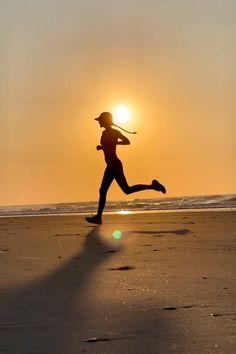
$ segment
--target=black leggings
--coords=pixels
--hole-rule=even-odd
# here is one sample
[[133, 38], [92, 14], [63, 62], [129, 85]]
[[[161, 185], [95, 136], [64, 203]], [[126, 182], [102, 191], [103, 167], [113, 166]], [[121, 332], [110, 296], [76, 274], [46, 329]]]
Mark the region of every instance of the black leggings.
[[131, 186], [128, 185], [126, 178], [123, 171], [123, 167], [121, 162], [118, 158], [109, 162], [105, 170], [100, 189], [99, 190], [100, 195], [99, 202], [98, 211], [97, 216], [101, 217], [104, 207], [105, 207], [106, 199], [107, 192], [110, 186], [114, 179], [115, 179], [119, 186], [125, 194], [129, 194], [140, 191], [149, 189], [153, 189], [152, 185], [138, 184]]

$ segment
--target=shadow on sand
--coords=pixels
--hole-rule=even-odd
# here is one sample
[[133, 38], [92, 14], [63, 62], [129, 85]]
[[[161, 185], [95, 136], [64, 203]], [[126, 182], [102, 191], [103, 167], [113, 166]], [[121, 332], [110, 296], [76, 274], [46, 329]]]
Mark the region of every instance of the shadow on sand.
[[[160, 313], [152, 309], [145, 312], [136, 307], [132, 308], [125, 303], [113, 304], [109, 303], [109, 292], [118, 290], [107, 287], [106, 300], [96, 299], [96, 287], [93, 295], [94, 299], [90, 305], [91, 285], [96, 277], [96, 269], [115, 254], [111, 252], [106, 252], [106, 247], [99, 242], [97, 235], [98, 228], [94, 228], [86, 236], [83, 250], [70, 259], [46, 277], [21, 287], [13, 289], [6, 289], [1, 292], [0, 299], [0, 352], [14, 354], [56, 354], [60, 353], [71, 354], [84, 352], [101, 353], [155, 353], [160, 349], [167, 351], [169, 344], [165, 344], [164, 338], [167, 334], [166, 324], [160, 319]], [[100, 342], [87, 341], [85, 340], [95, 336], [100, 336]], [[109, 312], [112, 318], [108, 324], [106, 316]], [[117, 289], [121, 285], [117, 283]]]

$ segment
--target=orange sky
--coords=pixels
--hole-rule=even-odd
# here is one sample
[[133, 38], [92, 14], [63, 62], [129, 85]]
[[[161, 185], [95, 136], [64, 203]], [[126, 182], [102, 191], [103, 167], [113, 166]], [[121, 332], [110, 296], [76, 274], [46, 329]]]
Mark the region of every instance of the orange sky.
[[[29, 204], [96, 200], [105, 165], [102, 154], [95, 149], [99, 142], [101, 130], [93, 118], [105, 110], [111, 110], [122, 101], [131, 109], [131, 118], [124, 128], [138, 131], [138, 135], [130, 136], [131, 146], [118, 146], [118, 155], [122, 159], [129, 184], [150, 183], [153, 178], [157, 178], [167, 186], [167, 196], [236, 193], [236, 138], [235, 98], [236, 78], [235, 20], [236, 2], [228, 0], [221, 1], [189, 0], [144, 0], [115, 1], [61, 0], [24, 1], [12, 0], [0, 3], [0, 44], [1, 48], [0, 67], [1, 78], [0, 99], [0, 164], [1, 182], [0, 205], [11, 204]], [[125, 196], [114, 183], [109, 191], [108, 199], [147, 198], [160, 197], [158, 193], [150, 191]]]

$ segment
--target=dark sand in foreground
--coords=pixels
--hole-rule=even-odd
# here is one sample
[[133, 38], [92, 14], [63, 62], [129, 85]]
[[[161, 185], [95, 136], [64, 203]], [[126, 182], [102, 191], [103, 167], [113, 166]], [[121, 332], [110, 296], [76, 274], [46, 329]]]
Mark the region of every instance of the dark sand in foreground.
[[[105, 215], [103, 227], [94, 227], [86, 223], [83, 216], [68, 216], [0, 218], [0, 273], [1, 277], [0, 308], [0, 353], [21, 354], [35, 354], [114, 353], [118, 354], [153, 353], [236, 353], [236, 347], [236, 217], [236, 212], [211, 212], [158, 213], [122, 215]], [[114, 230], [122, 230], [122, 237], [116, 241], [111, 235]]]

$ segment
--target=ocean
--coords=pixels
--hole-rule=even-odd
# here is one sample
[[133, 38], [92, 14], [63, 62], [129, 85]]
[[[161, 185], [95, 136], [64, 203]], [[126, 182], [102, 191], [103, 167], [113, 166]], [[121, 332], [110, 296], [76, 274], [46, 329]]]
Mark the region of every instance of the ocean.
[[[122, 213], [141, 212], [175, 211], [192, 210], [198, 211], [207, 209], [230, 210], [236, 209], [236, 194], [228, 194], [226, 195], [191, 196], [168, 198], [142, 199], [138, 199], [115, 201], [107, 201], [104, 212]], [[97, 202], [92, 201], [90, 202], [83, 202], [65, 203], [51, 204], [29, 205], [5, 206], [0, 206], [0, 217], [13, 216], [53, 215], [76, 214], [92, 214], [96, 212], [97, 208]]]

